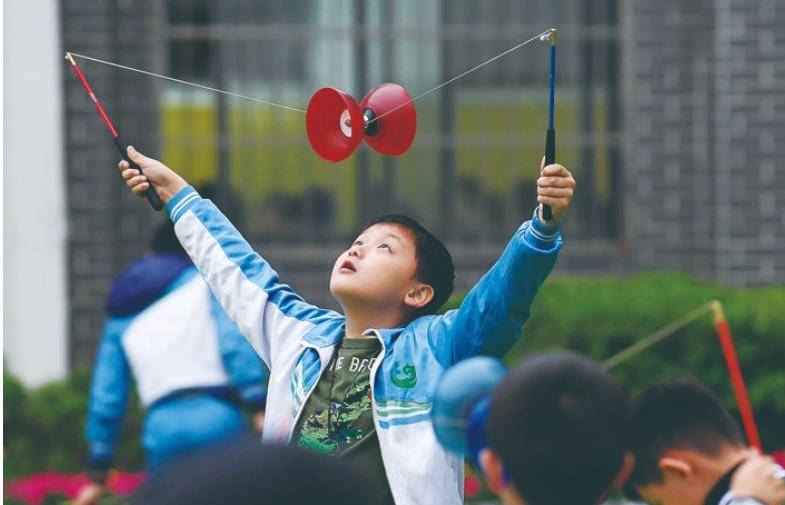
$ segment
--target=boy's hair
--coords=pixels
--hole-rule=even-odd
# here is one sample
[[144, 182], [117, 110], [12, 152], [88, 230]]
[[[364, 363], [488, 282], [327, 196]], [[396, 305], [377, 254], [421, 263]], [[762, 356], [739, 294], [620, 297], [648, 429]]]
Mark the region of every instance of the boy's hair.
[[690, 449], [709, 455], [715, 455], [725, 447], [744, 445], [738, 426], [716, 395], [700, 382], [693, 380], [678, 380], [655, 384], [639, 395], [632, 401], [633, 431], [633, 448], [636, 459], [635, 468], [628, 483], [627, 491], [634, 496], [633, 487], [660, 482], [663, 476], [658, 466], [659, 459], [669, 449]]
[[516, 489], [529, 505], [594, 505], [607, 490], [623, 465], [625, 455], [628, 451], [631, 427], [628, 401], [625, 393], [615, 379], [588, 358], [566, 352], [550, 352], [528, 358], [511, 371], [493, 395], [486, 432], [489, 445], [500, 458]]
[[434, 293], [432, 300], [418, 311], [418, 315], [434, 314], [445, 303], [452, 293], [454, 288], [455, 270], [452, 258], [444, 244], [425, 228], [412, 218], [402, 215], [384, 215], [371, 220], [364, 229], [367, 229], [376, 224], [391, 224], [399, 226], [409, 231], [415, 240], [417, 265], [416, 276], [420, 281], [433, 287]]
[[166, 221], [162, 222], [155, 230], [151, 239], [149, 248], [155, 253], [162, 254], [174, 254], [187, 255], [176, 235], [174, 229], [174, 224], [167, 217]]
[[[210, 505], [218, 503], [237, 505], [249, 505], [261, 503], [284, 504], [364, 505], [370, 502], [372, 490], [362, 468], [356, 468], [350, 462], [290, 446], [261, 445], [255, 438], [249, 436], [235, 441], [212, 444], [197, 452], [186, 452], [156, 472], [135, 492], [130, 501], [132, 505]], [[308, 485], [303, 485], [303, 476], [308, 478]]]
[[[167, 218], [154, 231], [151, 238], [149, 246], [152, 252], [162, 254], [176, 254], [187, 255], [175, 233], [174, 228], [174, 223]], [[232, 223], [235, 228], [242, 231], [243, 227], [242, 213], [238, 203], [227, 189], [227, 195], [223, 201], [217, 202], [221, 207], [222, 212]], [[218, 187], [212, 183], [207, 183], [196, 187], [197, 191], [203, 199], [217, 200], [219, 196]]]

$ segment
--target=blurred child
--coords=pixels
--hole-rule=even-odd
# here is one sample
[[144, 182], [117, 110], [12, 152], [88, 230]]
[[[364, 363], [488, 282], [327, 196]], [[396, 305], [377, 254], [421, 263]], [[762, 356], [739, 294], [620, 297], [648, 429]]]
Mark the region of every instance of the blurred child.
[[559, 227], [571, 201], [575, 182], [568, 170], [558, 164], [541, 167], [537, 201], [552, 206], [553, 219], [545, 223], [539, 210], [515, 232], [502, 256], [467, 295], [460, 307], [441, 316], [434, 315], [453, 291], [454, 267], [449, 253], [442, 243], [415, 221], [403, 216], [386, 216], [370, 223], [334, 263], [329, 288], [343, 309], [343, 314], [311, 306], [280, 280], [277, 273], [253, 249], [211, 202], [203, 199], [185, 180], [166, 166], [129, 148], [129, 157], [143, 169], [143, 176], [123, 161], [119, 166], [129, 187], [138, 196], [152, 184], [167, 207], [181, 243], [226, 310], [271, 370], [264, 440], [272, 442], [289, 442], [357, 461], [372, 472], [378, 493], [373, 503], [420, 504], [459, 504], [463, 502], [463, 460], [439, 447], [428, 418], [434, 389], [441, 372], [458, 361], [477, 354], [500, 356], [517, 341], [536, 293], [553, 267], [562, 244]]
[[[256, 505], [260, 504], [281, 505], [315, 504], [324, 505], [368, 505], [371, 491], [361, 468], [357, 468], [342, 460], [287, 446], [262, 446], [255, 440], [247, 439], [235, 441], [218, 448], [201, 451], [177, 462], [142, 485], [131, 498], [130, 505]], [[304, 485], [305, 475], [309, 483]]]
[[77, 502], [81, 504], [93, 503], [101, 493], [106, 474], [112, 462], [127, 403], [132, 376], [146, 413], [142, 441], [148, 457], [148, 468], [155, 472], [175, 455], [237, 436], [249, 429], [240, 408], [243, 403], [256, 413], [256, 425], [262, 426], [266, 396], [265, 380], [267, 373], [262, 362], [214, 298], [178, 242], [171, 223], [163, 223], [155, 232], [149, 254], [131, 264], [115, 279], [106, 304], [108, 316], [94, 365], [86, 432], [89, 448], [88, 466], [94, 484], [83, 490]]
[[616, 380], [588, 358], [565, 352], [550, 352], [527, 358], [512, 370], [493, 393], [485, 431], [488, 447], [479, 453], [479, 462], [491, 489], [501, 498], [504, 505], [592, 505], [601, 503], [609, 489], [620, 486], [632, 469], [633, 459], [629, 451], [630, 433], [630, 413], [626, 395]]
[[716, 395], [703, 385], [693, 380], [683, 380], [655, 384], [633, 400], [633, 408], [635, 469], [628, 484], [630, 494], [652, 503], [667, 505], [782, 505], [785, 501], [785, 472], [769, 458], [759, 455], [745, 446], [738, 426]]

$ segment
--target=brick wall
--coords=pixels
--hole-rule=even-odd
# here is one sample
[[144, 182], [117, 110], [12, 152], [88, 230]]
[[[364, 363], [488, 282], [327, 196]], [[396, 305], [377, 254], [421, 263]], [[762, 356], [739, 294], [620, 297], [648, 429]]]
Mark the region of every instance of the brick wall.
[[785, 179], [776, 166], [785, 153], [785, 85], [785, 4], [776, 0], [667, 1], [655, 2], [644, 0], [626, 3], [625, 109], [626, 133], [625, 171], [627, 194], [625, 203], [626, 231], [633, 247], [634, 265], [645, 268], [679, 269], [740, 286], [785, 281]]
[[664, 2], [639, 1], [628, 4], [625, 19], [625, 81], [627, 92], [624, 103], [626, 142], [624, 165], [627, 193], [625, 203], [626, 231], [632, 245], [636, 263], [645, 268], [657, 267], [692, 270], [708, 276], [713, 268], [712, 246], [712, 219], [705, 214], [711, 206], [712, 194], [707, 183], [712, 168], [712, 75], [713, 0], [679, 1], [669, 0]]
[[734, 284], [785, 283], [785, 119], [785, 3], [779, 0], [719, 0], [717, 4], [715, 42], [715, 157], [716, 161], [713, 185], [716, 195], [714, 213], [717, 225], [714, 240], [717, 270], [716, 278]]

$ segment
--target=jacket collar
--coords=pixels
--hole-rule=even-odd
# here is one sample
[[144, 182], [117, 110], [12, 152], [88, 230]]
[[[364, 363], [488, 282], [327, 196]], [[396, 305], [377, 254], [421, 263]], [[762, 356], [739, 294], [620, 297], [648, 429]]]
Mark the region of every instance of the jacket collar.
[[714, 485], [707, 496], [704, 502], [705, 505], [717, 505], [721, 503], [724, 495], [728, 492], [732, 478], [735, 472], [742, 463], [740, 462], [727, 471]]
[[[333, 346], [337, 345], [344, 338], [346, 325], [345, 318], [338, 319], [338, 324], [334, 323], [327, 325], [320, 325], [305, 334], [302, 338], [303, 343], [307, 346], [321, 348]], [[362, 335], [376, 335], [383, 341], [385, 348], [389, 349], [393, 342], [398, 337], [405, 327], [405, 326], [389, 329], [367, 329]]]

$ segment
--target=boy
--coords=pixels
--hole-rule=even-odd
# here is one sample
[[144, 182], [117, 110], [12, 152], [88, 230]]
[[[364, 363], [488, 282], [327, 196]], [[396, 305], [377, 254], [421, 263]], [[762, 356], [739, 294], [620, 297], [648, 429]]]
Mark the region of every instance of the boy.
[[552, 206], [553, 219], [545, 224], [539, 213], [519, 228], [500, 259], [469, 293], [460, 308], [441, 316], [432, 315], [452, 293], [454, 271], [449, 253], [441, 243], [415, 221], [402, 216], [389, 216], [373, 222], [335, 262], [329, 288], [342, 307], [344, 315], [312, 306], [278, 280], [278, 276], [209, 201], [205, 201], [179, 176], [166, 166], [129, 148], [129, 156], [144, 170], [144, 177], [121, 161], [120, 167], [129, 187], [139, 196], [152, 183], [170, 214], [183, 245], [225, 309], [271, 369], [263, 439], [269, 442], [291, 442], [358, 461], [374, 475], [380, 494], [374, 502], [403, 504], [462, 504], [463, 484], [463, 460], [447, 453], [438, 445], [429, 422], [429, 411], [436, 382], [442, 371], [456, 362], [476, 354], [502, 355], [516, 340], [537, 290], [550, 272], [562, 243], [558, 226], [569, 205], [575, 183], [570, 173], [560, 165], [543, 166], [538, 183], [538, 202]]
[[628, 487], [631, 495], [639, 495], [648, 502], [665, 505], [782, 505], [785, 501], [785, 472], [770, 459], [759, 455], [745, 446], [738, 426], [716, 396], [702, 384], [692, 380], [683, 380], [655, 384], [633, 400], [633, 419], [634, 431], [633, 446], [636, 462]]
[[629, 451], [630, 431], [630, 414], [626, 395], [615, 379], [588, 358], [566, 352], [550, 352], [529, 357], [512, 370], [493, 393], [485, 432], [489, 447], [480, 451], [479, 460], [490, 487], [502, 500], [505, 505], [593, 505], [601, 502], [609, 488], [620, 486], [632, 470], [633, 458]]

